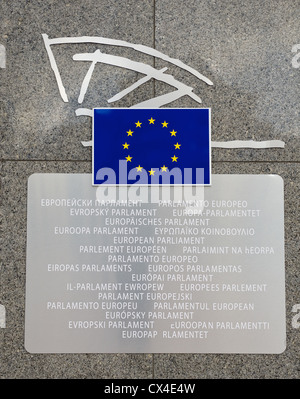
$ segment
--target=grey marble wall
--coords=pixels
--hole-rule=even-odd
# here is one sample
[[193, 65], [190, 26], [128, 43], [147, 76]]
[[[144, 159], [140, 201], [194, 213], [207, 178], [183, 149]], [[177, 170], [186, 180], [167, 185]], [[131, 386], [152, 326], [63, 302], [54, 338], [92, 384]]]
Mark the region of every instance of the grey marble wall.
[[[300, 330], [292, 327], [292, 306], [300, 303], [299, 258], [299, 208], [300, 178], [299, 174], [300, 136], [299, 112], [300, 106], [300, 73], [292, 51], [294, 45], [300, 42], [300, 1], [296, 0], [217, 0], [84, 0], [3, 0], [0, 4], [0, 42], [6, 49], [6, 62], [0, 61], [0, 173], [1, 177], [0, 196], [0, 303], [6, 307], [6, 328], [0, 328], [0, 378], [256, 378], [300, 378]], [[212, 108], [212, 140], [281, 140], [285, 142], [285, 148], [259, 149], [226, 149], [216, 148], [212, 149], [213, 173], [278, 174], [283, 177], [285, 186], [285, 218], [287, 349], [283, 354], [275, 355], [137, 354], [28, 354], [24, 348], [24, 322], [25, 300], [27, 179], [34, 172], [82, 173], [91, 171], [91, 149], [82, 146], [81, 141], [91, 140], [91, 119], [87, 116], [76, 116], [80, 86], [87, 69], [82, 62], [72, 61], [73, 53], [87, 51], [85, 45], [78, 44], [58, 46], [53, 49], [70, 102], [63, 102], [41, 37], [44, 32], [50, 37], [95, 36], [123, 40], [152, 47], [192, 67], [210, 79], [215, 85], [210, 86], [183, 70], [156, 58], [126, 48], [102, 46], [105, 51], [152, 65], [159, 69], [167, 66], [175, 78], [193, 87], [195, 94], [201, 97], [203, 106]], [[128, 107], [152, 97], [166, 93], [171, 89], [160, 82], [150, 81], [114, 104], [108, 104], [107, 99], [134, 83], [140, 76], [135, 72], [107, 65], [100, 65], [82, 106], [89, 108], [111, 106]], [[198, 105], [187, 96], [168, 105], [172, 107], [194, 107]], [[89, 51], [96, 46], [88, 45]]]

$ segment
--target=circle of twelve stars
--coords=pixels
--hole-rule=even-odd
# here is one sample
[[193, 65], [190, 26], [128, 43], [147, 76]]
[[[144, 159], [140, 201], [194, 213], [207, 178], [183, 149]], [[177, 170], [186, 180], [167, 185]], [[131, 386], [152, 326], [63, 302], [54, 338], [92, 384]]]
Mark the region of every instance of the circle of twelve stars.
[[[126, 141], [123, 145], [123, 149], [125, 150], [129, 150], [130, 143], [129, 145]], [[160, 168], [161, 172], [166, 172], [168, 169], [168, 167], [164, 165]], [[132, 162], [133, 157], [129, 156], [128, 154], [125, 158], [127, 162]], [[165, 121], [161, 123], [163, 129], [164, 128], [168, 128], [168, 122]], [[177, 143], [173, 145], [175, 146], [174, 150], [180, 150], [181, 144]], [[172, 138], [172, 136], [176, 137], [177, 131], [173, 130], [169, 132]], [[177, 162], [178, 158], [179, 157], [174, 154], [173, 158], [171, 156], [172, 162]], [[136, 123], [135, 121], [136, 128], [141, 128], [142, 122], [138, 121]], [[152, 118], [148, 119], [150, 125], [155, 124], [155, 119]], [[126, 131], [128, 137], [133, 135], [134, 132], [131, 130]], [[137, 168], [136, 166], [137, 172], [142, 172], [143, 168], [140, 164]], [[150, 175], [154, 175], [155, 171], [151, 168], [152, 169], [148, 171]]]

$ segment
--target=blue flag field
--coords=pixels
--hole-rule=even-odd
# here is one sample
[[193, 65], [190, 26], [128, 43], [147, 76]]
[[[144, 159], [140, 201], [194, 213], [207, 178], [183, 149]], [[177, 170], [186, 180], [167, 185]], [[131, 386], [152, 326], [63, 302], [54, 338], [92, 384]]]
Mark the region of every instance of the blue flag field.
[[134, 109], [104, 108], [93, 110], [93, 185], [108, 184], [156, 184], [196, 184], [211, 185], [210, 109], [201, 108], [161, 109]]

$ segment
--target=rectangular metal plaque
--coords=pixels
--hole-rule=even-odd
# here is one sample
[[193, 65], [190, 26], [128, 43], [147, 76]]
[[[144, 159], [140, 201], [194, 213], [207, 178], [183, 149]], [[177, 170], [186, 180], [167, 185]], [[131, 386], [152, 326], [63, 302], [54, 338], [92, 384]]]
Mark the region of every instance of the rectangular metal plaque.
[[283, 180], [277, 175], [214, 175], [212, 187], [203, 187], [196, 195], [182, 187], [168, 187], [169, 193], [148, 200], [153, 193], [142, 196], [141, 189], [150, 191], [150, 187], [131, 188], [127, 187], [92, 187], [90, 174], [35, 174], [29, 178], [26, 285], [25, 346], [30, 353], [282, 353], [285, 348], [284, 206], [283, 201]]

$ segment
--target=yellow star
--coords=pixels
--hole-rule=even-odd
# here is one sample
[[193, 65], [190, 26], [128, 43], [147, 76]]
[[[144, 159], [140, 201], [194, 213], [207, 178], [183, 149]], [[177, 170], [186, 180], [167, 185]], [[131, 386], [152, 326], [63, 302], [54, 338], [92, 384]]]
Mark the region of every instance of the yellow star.
[[132, 136], [133, 132], [133, 131], [130, 130], [126, 132], [128, 135], [128, 136]]
[[151, 119], [147, 119], [149, 120], [149, 124], [154, 124], [155, 118], [154, 120], [151, 116]]
[[123, 144], [122, 144], [124, 148], [124, 149], [128, 149], [129, 148], [129, 144], [126, 142]]
[[162, 127], [167, 127], [168, 124], [165, 120], [162, 124]]
[[174, 129], [170, 132], [171, 134], [171, 136], [176, 136], [177, 131], [174, 131]]
[[161, 171], [164, 172], [166, 172], [168, 168], [164, 165], [165, 166], [161, 167]]
[[175, 149], [180, 149], [181, 144], [178, 143], [178, 141], [175, 145], [174, 143]]
[[139, 165], [137, 168], [136, 166], [137, 172], [141, 172], [143, 168]]
[[152, 167], [150, 171], [148, 171], [149, 173], [149, 175], [154, 175], [155, 171], [153, 169], [152, 171]]
[[175, 154], [172, 158], [171, 156], [172, 162], [177, 162], [178, 157], [175, 156]]
[[132, 157], [128, 155], [125, 159], [128, 161], [126, 162], [130, 161], [131, 163]]
[[136, 127], [141, 127], [141, 125], [142, 123], [138, 121], [139, 122], [134, 123], [136, 124]]

